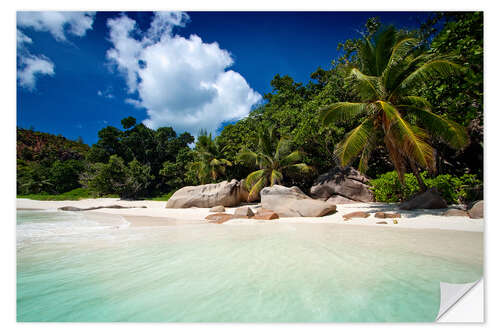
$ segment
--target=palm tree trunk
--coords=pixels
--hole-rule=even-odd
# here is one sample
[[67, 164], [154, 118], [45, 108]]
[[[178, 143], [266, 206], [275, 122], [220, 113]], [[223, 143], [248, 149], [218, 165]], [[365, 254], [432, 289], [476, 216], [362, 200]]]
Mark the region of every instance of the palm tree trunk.
[[425, 192], [427, 189], [427, 187], [424, 182], [413, 160], [410, 160], [410, 164], [412, 171], [416, 178], [418, 183], [421, 190], [421, 192]]

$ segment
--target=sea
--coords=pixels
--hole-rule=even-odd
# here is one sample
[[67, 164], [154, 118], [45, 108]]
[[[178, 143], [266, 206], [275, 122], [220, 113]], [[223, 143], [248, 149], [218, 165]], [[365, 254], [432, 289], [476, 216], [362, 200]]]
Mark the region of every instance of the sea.
[[[17, 215], [17, 321], [22, 322], [430, 322], [435, 320], [440, 306], [440, 282], [467, 283], [478, 280], [483, 274], [482, 257], [472, 260], [447, 252], [448, 244], [460, 241], [460, 234], [440, 232], [436, 249], [429, 245], [428, 233], [413, 230], [404, 231], [380, 227], [344, 227], [332, 224], [310, 223], [252, 222], [216, 225], [207, 223], [148, 227], [135, 227], [122, 218], [105, 223], [76, 212], [18, 210]], [[482, 249], [482, 232], [472, 238]]]

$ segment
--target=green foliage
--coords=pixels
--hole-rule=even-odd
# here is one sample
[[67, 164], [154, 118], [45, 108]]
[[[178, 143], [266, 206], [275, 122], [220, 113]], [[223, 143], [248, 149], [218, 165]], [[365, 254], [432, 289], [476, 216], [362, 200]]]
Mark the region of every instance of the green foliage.
[[[439, 78], [428, 82], [419, 93], [433, 105], [435, 113], [442, 115], [462, 125], [467, 127], [471, 143], [467, 148], [457, 154], [451, 151], [436, 139], [438, 171], [442, 173], [462, 174], [467, 173], [476, 173], [482, 176], [483, 168], [483, 77], [484, 73], [483, 60], [483, 28], [483, 12], [454, 12], [456, 13], [436, 14], [421, 28], [425, 35], [435, 35], [430, 44], [430, 52], [437, 55], [442, 54], [452, 54], [456, 61], [468, 69], [465, 75], [447, 79]], [[444, 27], [440, 28], [444, 22]]]
[[[77, 188], [70, 191], [61, 194], [57, 194], [53, 195], [44, 193], [38, 194], [32, 194], [18, 195], [17, 198], [23, 198], [35, 200], [54, 201], [73, 200], [77, 200], [91, 198], [96, 198], [89, 190], [85, 188]], [[119, 197], [116, 195], [108, 195], [104, 197]]]
[[129, 198], [133, 199], [142, 197], [146, 195], [146, 190], [154, 177], [151, 173], [151, 168], [147, 165], [142, 165], [135, 159], [126, 165], [121, 157], [112, 154], [108, 163], [98, 163], [91, 165], [83, 183], [89, 188], [90, 192], [99, 196], [113, 194], [117, 194], [122, 198]]
[[133, 198], [144, 197], [147, 193], [147, 189], [152, 181], [154, 180], [154, 176], [151, 173], [151, 169], [149, 165], [142, 165], [135, 159], [129, 163], [126, 169], [126, 179], [125, 184], [122, 191], [118, 192], [122, 197], [129, 198]]
[[79, 176], [84, 169], [84, 165], [83, 161], [77, 160], [71, 160], [61, 161], [57, 161], [53, 163], [50, 169], [50, 180], [56, 193], [62, 193], [67, 192], [71, 190], [80, 187]]
[[[410, 166], [419, 180], [417, 165], [425, 169], [434, 170], [435, 162], [434, 150], [429, 139], [431, 133], [453, 148], [457, 149], [465, 147], [468, 143], [467, 133], [462, 126], [431, 111], [430, 103], [420, 96], [415, 96], [415, 91], [436, 78], [444, 79], [461, 74], [462, 68], [448, 59], [445, 55], [437, 55], [427, 51], [421, 46], [422, 42], [415, 33], [398, 30], [389, 26], [357, 42], [354, 47], [357, 57], [357, 66], [351, 66], [350, 73], [346, 81], [347, 87], [356, 93], [357, 97], [353, 102], [336, 102], [321, 110], [323, 123], [327, 125], [356, 119], [359, 125], [347, 134], [337, 146], [335, 153], [341, 166], [349, 165], [359, 156], [359, 168], [363, 173], [367, 170], [371, 154], [377, 145], [384, 144], [392, 163], [398, 174], [400, 181], [404, 183], [406, 166]], [[420, 188], [424, 187], [423, 182], [419, 182]]]
[[[137, 191], [132, 191], [135, 193], [164, 193], [178, 187], [183, 180], [183, 177], [178, 175], [185, 171], [185, 165], [177, 163], [179, 153], [185, 155], [189, 147], [187, 146], [195, 140], [189, 133], [183, 133], [179, 135], [170, 127], [162, 127], [155, 130], [148, 128], [142, 124], [136, 124], [134, 117], [129, 117], [121, 120], [125, 130], [123, 131], [111, 126], [101, 129], [98, 133], [99, 139], [97, 143], [92, 146], [87, 156], [88, 163], [93, 165], [99, 163], [107, 164], [112, 155], [119, 156], [126, 165], [136, 159], [140, 165], [148, 165], [150, 174], [153, 178], [149, 179], [145, 188]], [[165, 163], [175, 165], [176, 170], [170, 169], [168, 173], [160, 174], [160, 171], [165, 168]]]
[[165, 202], [169, 200], [171, 196], [175, 193], [176, 190], [173, 190], [169, 192], [170, 193], [160, 195], [155, 197], [149, 198], [148, 199], [148, 200], [157, 201], [165, 201]]
[[245, 184], [249, 192], [248, 201], [258, 200], [260, 191], [265, 187], [269, 185], [282, 184], [285, 172], [293, 172], [305, 174], [309, 173], [313, 169], [304, 163], [298, 163], [302, 160], [303, 154], [297, 150], [292, 151], [291, 146], [291, 141], [287, 138], [278, 138], [275, 127], [271, 127], [268, 131], [262, 130], [259, 133], [259, 142], [256, 151], [248, 150], [242, 150], [237, 156], [238, 161], [257, 168], [258, 170], [250, 173], [246, 178]]
[[[448, 174], [440, 175], [434, 178], [428, 177], [427, 171], [420, 174], [428, 188], [436, 188], [444, 199], [450, 204], [462, 203], [466, 203], [482, 199], [482, 181], [472, 174], [466, 174], [460, 177], [456, 177]], [[399, 180], [398, 174], [395, 171], [386, 173], [371, 181], [372, 188], [376, 201], [383, 202], [395, 202], [404, 201], [409, 199], [420, 191], [416, 177], [412, 174], [405, 174], [405, 184], [403, 185]]]
[[226, 167], [232, 166], [232, 162], [222, 157], [222, 150], [220, 146], [216, 141], [212, 139], [212, 135], [202, 131], [199, 136], [194, 151], [194, 161], [189, 164], [188, 168], [190, 172], [195, 174], [201, 184], [205, 184], [211, 182], [217, 182], [218, 179], [226, 174]]
[[74, 141], [68, 140], [63, 137], [19, 128], [17, 130], [17, 193], [22, 195], [25, 194], [45, 193], [56, 194], [65, 192], [80, 186], [77, 178], [83, 169], [83, 160], [86, 153], [89, 149], [87, 145]]

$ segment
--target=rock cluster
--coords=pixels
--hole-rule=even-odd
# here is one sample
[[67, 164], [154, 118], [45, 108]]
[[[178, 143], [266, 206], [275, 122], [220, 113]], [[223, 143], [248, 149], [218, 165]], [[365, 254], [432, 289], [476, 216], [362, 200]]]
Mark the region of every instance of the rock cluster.
[[374, 202], [374, 197], [372, 191], [370, 190], [369, 179], [358, 171], [351, 167], [343, 168], [335, 167], [327, 173], [320, 175], [310, 190], [312, 197], [326, 201], [332, 204], [343, 204], [361, 202]]
[[279, 218], [278, 214], [270, 210], [262, 209], [263, 208], [257, 209], [255, 213], [250, 207], [240, 207], [235, 210], [234, 214], [222, 213], [218, 213], [209, 215], [204, 219], [207, 219], [210, 223], [214, 223], [219, 224], [226, 222], [233, 219], [246, 219], [267, 220], [271, 220]]

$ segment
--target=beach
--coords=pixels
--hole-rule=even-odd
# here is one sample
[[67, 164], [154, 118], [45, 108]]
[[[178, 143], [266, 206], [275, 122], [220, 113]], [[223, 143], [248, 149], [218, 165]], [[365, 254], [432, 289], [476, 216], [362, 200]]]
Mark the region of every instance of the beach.
[[[399, 210], [397, 204], [375, 203], [359, 203], [353, 204], [337, 205], [337, 213], [321, 217], [295, 217], [281, 218], [277, 220], [264, 221], [241, 219], [235, 219], [225, 223], [333, 223], [345, 225], [355, 225], [385, 228], [399, 228], [434, 229], [479, 232], [483, 232], [484, 226], [484, 219], [475, 219], [459, 216], [441, 216], [445, 210], [441, 209], [429, 210], [417, 210], [409, 211]], [[145, 208], [124, 208], [120, 209], [106, 208], [81, 212], [89, 216], [100, 219], [108, 219], [112, 216], [121, 216], [131, 223], [131, 226], [153, 226], [194, 223], [208, 223], [204, 218], [211, 214], [208, 208], [183, 208], [179, 209], [165, 208], [165, 202], [141, 200], [136, 201], [122, 200], [115, 198], [102, 198], [98, 199], [86, 199], [75, 201], [41, 201], [26, 199], [16, 199], [16, 209], [56, 210], [65, 206], [71, 206], [79, 208], [86, 208], [100, 206], [119, 205], [123, 207], [147, 207]], [[356, 218], [345, 221], [342, 216], [346, 214], [360, 211], [370, 213], [369, 218]], [[383, 219], [374, 217], [375, 212], [401, 213], [401, 218], [394, 219], [390, 218]], [[226, 208], [226, 212], [232, 214], [236, 208]], [[259, 205], [249, 205], [253, 209]], [[387, 222], [387, 224], [377, 224], [377, 222]], [[397, 220], [397, 225], [392, 221]]]
[[[375, 224], [381, 220], [373, 217], [375, 211], [398, 212], [396, 205], [372, 204], [339, 205], [336, 213], [322, 217], [295, 217], [264, 221], [249, 219], [234, 219], [222, 224], [208, 223], [205, 217], [210, 214], [208, 208], [167, 209], [162, 201], [128, 201], [116, 199], [89, 199], [77, 201], [38, 201], [17, 199], [17, 237], [18, 321], [30, 321], [235, 322], [345, 322], [384, 321], [434, 321], [439, 310], [440, 298], [440, 282], [469, 283], [482, 277], [483, 257], [483, 220], [441, 216], [441, 212], [403, 212], [396, 225], [392, 219], [384, 219], [388, 224]], [[67, 212], [56, 209], [66, 206], [84, 208], [109, 205], [146, 208], [106, 208], [88, 211]], [[344, 221], [342, 215], [356, 211], [370, 212], [370, 218]], [[235, 208], [227, 208], [225, 212], [232, 213]]]

